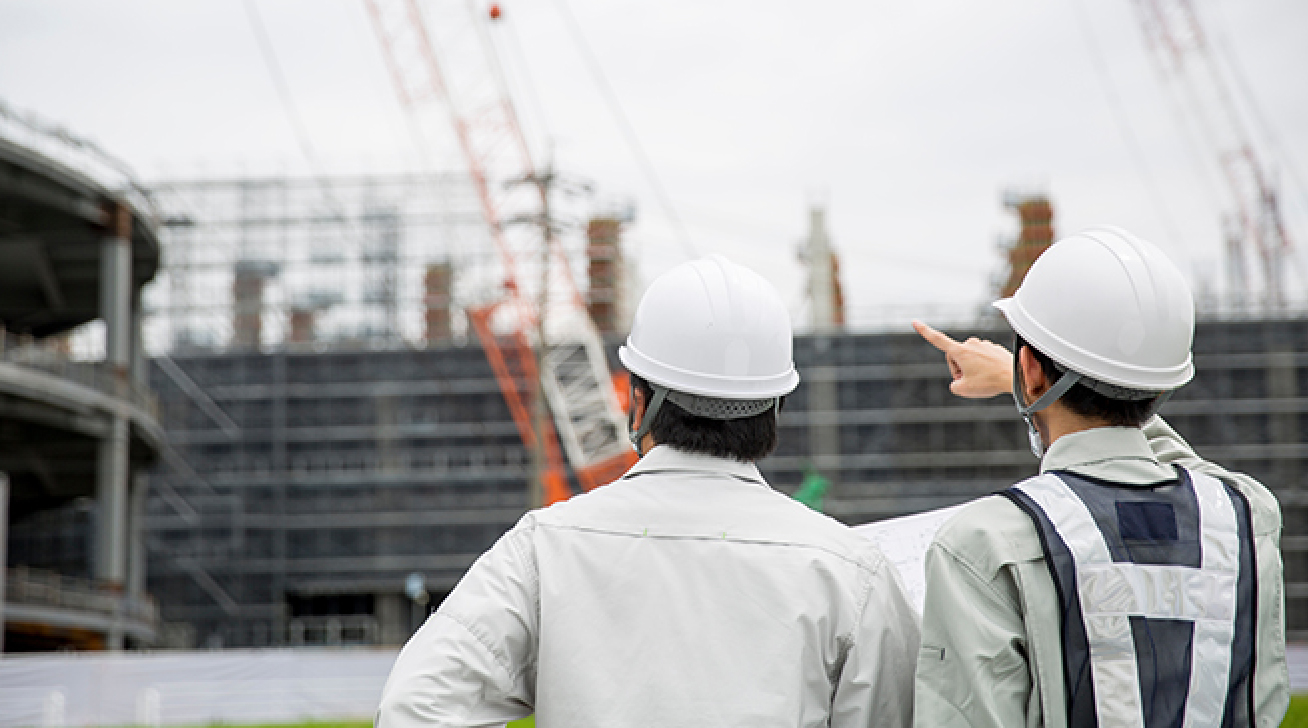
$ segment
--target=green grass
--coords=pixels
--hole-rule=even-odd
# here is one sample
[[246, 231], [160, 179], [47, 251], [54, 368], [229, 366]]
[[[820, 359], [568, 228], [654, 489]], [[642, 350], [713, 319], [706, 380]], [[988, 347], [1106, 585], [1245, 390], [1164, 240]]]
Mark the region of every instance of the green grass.
[[269, 724], [241, 725], [240, 728], [372, 728], [372, 722], [359, 722], [353, 721], [339, 722], [325, 721], [321, 722], [317, 721], [308, 721], [308, 722], [292, 724]]
[[[1292, 697], [1288, 711], [1282, 723], [1280, 728], [1308, 728], [1308, 695], [1297, 695]], [[307, 722], [298, 724], [277, 724], [242, 726], [240, 728], [371, 728], [372, 723], [364, 722]], [[535, 728], [534, 715], [527, 718], [509, 723], [507, 728]]]
[[[310, 721], [296, 724], [268, 724], [242, 725], [238, 728], [372, 728], [372, 722], [322, 722]], [[535, 728], [534, 715], [527, 718], [509, 723], [507, 728]]]
[[1290, 705], [1286, 715], [1281, 725], [1284, 728], [1308, 728], [1308, 695], [1296, 695], [1292, 696]]

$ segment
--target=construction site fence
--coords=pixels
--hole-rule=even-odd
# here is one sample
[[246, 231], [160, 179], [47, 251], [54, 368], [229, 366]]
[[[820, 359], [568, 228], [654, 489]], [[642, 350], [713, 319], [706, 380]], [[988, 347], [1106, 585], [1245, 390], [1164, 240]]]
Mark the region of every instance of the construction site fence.
[[[0, 728], [86, 726], [149, 726], [290, 724], [311, 721], [325, 722], [370, 721], [374, 716], [386, 679], [397, 655], [397, 650], [298, 649], [106, 654], [77, 653], [7, 656], [0, 660]], [[1298, 693], [1308, 690], [1308, 645], [1291, 645], [1288, 650], [1291, 690]]]
[[327, 722], [370, 721], [376, 710], [385, 681], [397, 654], [397, 650], [283, 649], [109, 654], [79, 653], [5, 656], [0, 662], [0, 728], [84, 726], [155, 726], [289, 724], [310, 721]]

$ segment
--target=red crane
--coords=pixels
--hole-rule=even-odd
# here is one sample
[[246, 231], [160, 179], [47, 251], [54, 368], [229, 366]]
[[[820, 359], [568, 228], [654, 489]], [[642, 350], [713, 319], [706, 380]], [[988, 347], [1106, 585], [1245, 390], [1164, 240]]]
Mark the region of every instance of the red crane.
[[1147, 46], [1167, 79], [1174, 83], [1187, 109], [1183, 118], [1195, 124], [1200, 137], [1215, 155], [1232, 204], [1224, 218], [1231, 293], [1243, 299], [1250, 287], [1246, 256], [1256, 254], [1262, 273], [1264, 302], [1273, 308], [1285, 305], [1284, 263], [1293, 256], [1293, 246], [1282, 216], [1276, 184], [1248, 129], [1191, 0], [1134, 0], [1134, 5], [1143, 28]]
[[[537, 453], [541, 496], [546, 505], [570, 497], [564, 454], [583, 488], [588, 490], [615, 478], [636, 460], [625, 439], [625, 419], [612, 385], [601, 339], [590, 320], [560, 244], [552, 237], [549, 213], [551, 174], [539, 174], [514, 106], [487, 24], [502, 15], [498, 3], [482, 13], [475, 0], [365, 0], [399, 99], [406, 112], [424, 155], [432, 154], [425, 132], [452, 127], [458, 151], [466, 164], [501, 265], [500, 298], [467, 309], [468, 318], [486, 353], [524, 444]], [[524, 289], [520, 275], [523, 261], [539, 261], [540, 284], [535, 303]], [[520, 218], [535, 218], [544, 234], [540, 238], [510, 235], [507, 223]], [[546, 400], [553, 419], [542, 416]]]

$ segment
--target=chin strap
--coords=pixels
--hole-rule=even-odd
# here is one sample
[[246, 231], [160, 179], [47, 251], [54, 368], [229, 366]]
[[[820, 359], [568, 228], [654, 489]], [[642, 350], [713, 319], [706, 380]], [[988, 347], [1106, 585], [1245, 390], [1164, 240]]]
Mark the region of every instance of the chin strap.
[[1054, 385], [1030, 405], [1025, 405], [1021, 396], [1022, 386], [1019, 357], [1014, 356], [1012, 395], [1017, 409], [1027, 425], [1031, 451], [1038, 458], [1042, 458], [1045, 451], [1045, 445], [1039, 432], [1035, 425], [1032, 415], [1048, 407], [1061, 397], [1082, 378], [1081, 374], [1070, 369], [1066, 371]]
[[651, 383], [650, 385], [654, 393], [646, 408], [639, 428], [633, 431], [636, 410], [635, 403], [635, 389], [633, 384], [629, 393], [628, 432], [629, 438], [639, 457], [643, 457], [644, 453], [640, 443], [649, 432], [652, 427], [655, 417], [661, 408], [669, 391], [666, 387]]
[[1148, 414], [1144, 419], [1147, 421], [1159, 413], [1162, 406], [1169, 400], [1176, 390], [1168, 390], [1159, 394], [1152, 404]]
[[[1074, 385], [1083, 379], [1083, 375], [1070, 369], [1066, 370], [1057, 382], [1031, 405], [1024, 405], [1021, 397], [1022, 385], [1021, 375], [1017, 357], [1014, 360], [1012, 393], [1017, 410], [1027, 424], [1030, 449], [1037, 458], [1043, 458], [1045, 451], [1045, 445], [1031, 415], [1048, 407], [1060, 398]], [[1158, 394], [1151, 405], [1145, 421], [1155, 415], [1170, 398], [1175, 390], [1169, 390]]]

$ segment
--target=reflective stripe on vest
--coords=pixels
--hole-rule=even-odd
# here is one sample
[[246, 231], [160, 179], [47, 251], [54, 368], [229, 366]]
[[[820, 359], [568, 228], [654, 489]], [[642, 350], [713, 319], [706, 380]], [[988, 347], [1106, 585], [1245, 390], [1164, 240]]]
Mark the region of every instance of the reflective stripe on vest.
[[1150, 488], [1108, 484], [1065, 473], [1050, 473], [1025, 481], [1004, 493], [1034, 519], [1061, 600], [1069, 727], [1137, 728], [1180, 725], [1187, 728], [1249, 725], [1252, 709], [1254, 586], [1253, 549], [1248, 508], [1242, 496], [1212, 477], [1181, 472], [1180, 480]]

